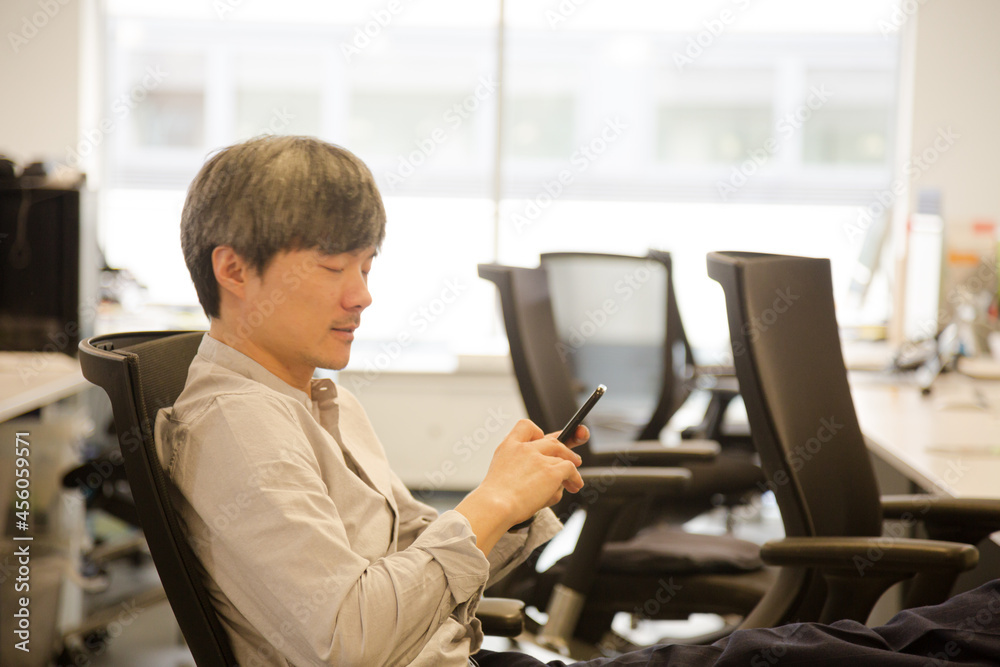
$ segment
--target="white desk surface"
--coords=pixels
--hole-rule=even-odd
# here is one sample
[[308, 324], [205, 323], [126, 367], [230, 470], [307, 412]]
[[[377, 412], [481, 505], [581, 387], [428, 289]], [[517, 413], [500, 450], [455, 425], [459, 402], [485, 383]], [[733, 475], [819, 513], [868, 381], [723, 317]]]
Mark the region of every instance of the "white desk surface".
[[851, 377], [852, 393], [859, 422], [872, 450], [907, 477], [930, 492], [957, 497], [1000, 497], [1000, 380], [975, 380], [955, 372], [946, 373], [937, 378], [929, 395], [922, 396], [918, 387], [904, 380], [894, 382], [885, 374], [869, 372], [852, 372]]
[[73, 394], [91, 385], [82, 375], [78, 361], [62, 353], [0, 352], [0, 423], [57, 401]]

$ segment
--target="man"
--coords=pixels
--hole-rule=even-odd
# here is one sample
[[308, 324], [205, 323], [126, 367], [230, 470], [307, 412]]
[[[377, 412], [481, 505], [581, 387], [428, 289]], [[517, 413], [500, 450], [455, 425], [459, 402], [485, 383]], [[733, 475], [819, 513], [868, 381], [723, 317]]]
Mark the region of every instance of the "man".
[[[385, 213], [371, 174], [357, 158], [343, 149], [304, 137], [266, 137], [224, 150], [210, 159], [191, 185], [181, 221], [182, 246], [197, 292], [211, 323], [178, 401], [158, 416], [155, 432], [162, 462], [177, 489], [175, 500], [194, 550], [207, 572], [207, 584], [241, 664], [466, 664], [482, 638], [473, 614], [482, 589], [555, 534], [561, 525], [547, 508], [566, 490], [580, 490], [579, 456], [529, 422], [521, 421], [498, 447], [486, 479], [452, 511], [441, 515], [413, 499], [388, 466], [384, 452], [356, 398], [328, 380], [312, 380], [315, 367], [343, 369], [363, 311], [371, 302], [366, 279], [384, 234]], [[510, 528], [535, 516], [530, 527], [509, 533]]]
[[[355, 396], [328, 380], [312, 378], [316, 368], [343, 369], [363, 312], [371, 302], [366, 279], [384, 235], [385, 213], [371, 174], [361, 161], [344, 149], [308, 137], [265, 137], [227, 148], [210, 158], [190, 187], [181, 222], [182, 249], [200, 301], [211, 323], [176, 404], [158, 415], [155, 431], [160, 460], [174, 484], [174, 501], [194, 551], [205, 570], [207, 586], [241, 665], [467, 665], [471, 655], [482, 665], [539, 664], [520, 654], [478, 652], [482, 636], [474, 611], [484, 587], [516, 565], [561, 528], [549, 508], [566, 491], [580, 490], [579, 458], [570, 448], [587, 440], [582, 426], [568, 448], [527, 421], [520, 421], [497, 447], [486, 477], [456, 508], [441, 515], [413, 498], [389, 467], [383, 450]], [[930, 613], [879, 635], [860, 626], [799, 626], [741, 633], [713, 647], [656, 647], [614, 659], [613, 664], [749, 664], [752, 657], [815, 661], [815, 654], [926, 660], [927, 636], [956, 638], [960, 628], [926, 622]], [[992, 588], [959, 604], [986, 605], [1000, 594]], [[966, 607], [931, 610], [955, 622]], [[971, 641], [965, 641], [958, 657], [980, 658]], [[900, 655], [915, 645], [918, 655]]]

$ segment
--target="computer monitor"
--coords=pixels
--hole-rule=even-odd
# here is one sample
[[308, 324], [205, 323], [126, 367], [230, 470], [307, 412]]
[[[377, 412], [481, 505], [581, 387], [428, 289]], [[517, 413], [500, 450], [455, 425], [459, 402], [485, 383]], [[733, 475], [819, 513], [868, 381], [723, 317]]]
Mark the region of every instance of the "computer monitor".
[[851, 280], [848, 290], [848, 297], [855, 308], [861, 308], [867, 297], [871, 286], [879, 269], [886, 242], [889, 225], [889, 216], [887, 211], [882, 215], [873, 217], [865, 231], [861, 247], [851, 275]]
[[918, 191], [916, 212], [911, 215], [908, 222], [907, 254], [903, 320], [903, 334], [908, 342], [935, 339], [947, 322], [942, 320], [942, 284], [944, 268], [944, 222], [942, 215], [940, 190], [924, 187]]
[[81, 333], [79, 323], [80, 252], [80, 190], [27, 185], [24, 178], [0, 181], [0, 351], [58, 351], [75, 356]]

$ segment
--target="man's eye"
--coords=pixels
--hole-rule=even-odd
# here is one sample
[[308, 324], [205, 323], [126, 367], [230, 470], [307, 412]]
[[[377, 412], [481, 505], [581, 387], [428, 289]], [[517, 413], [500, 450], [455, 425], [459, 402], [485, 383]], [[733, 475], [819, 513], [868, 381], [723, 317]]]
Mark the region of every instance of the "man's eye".
[[337, 273], [338, 274], [343, 272], [343, 269], [339, 268], [328, 267], [324, 267], [324, 268], [333, 273]]

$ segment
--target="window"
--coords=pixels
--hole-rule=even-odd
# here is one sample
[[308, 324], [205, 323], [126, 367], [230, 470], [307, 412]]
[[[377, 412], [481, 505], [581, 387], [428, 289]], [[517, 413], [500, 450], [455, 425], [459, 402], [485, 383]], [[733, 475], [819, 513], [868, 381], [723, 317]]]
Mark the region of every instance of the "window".
[[[693, 340], [709, 349], [725, 347], [724, 308], [717, 287], [704, 274], [704, 252], [716, 249], [753, 249], [832, 257], [837, 282], [845, 287], [862, 242], [847, 231], [858, 215], [890, 181], [897, 51], [896, 36], [879, 32], [879, 19], [891, 14], [891, 2], [778, 2], [760, 6], [741, 1], [676, 5], [647, 0], [542, 6], [525, 0], [506, 1], [503, 83], [498, 80], [498, 6], [438, 0], [413, 5], [341, 4], [294, 0], [278, 10], [253, 3], [142, 3], [113, 0], [107, 4], [107, 107], [120, 110], [122, 130], [109, 133], [101, 201], [101, 238], [109, 263], [128, 268], [148, 286], [151, 302], [192, 306], [197, 303], [180, 254], [177, 227], [186, 187], [210, 151], [262, 132], [316, 135], [348, 147], [365, 160], [377, 178], [390, 216], [387, 240], [370, 279], [376, 301], [365, 317], [352, 363], [362, 367], [404, 333], [411, 342], [393, 358], [399, 368], [452, 357], [457, 352], [502, 351], [504, 340], [496, 319], [493, 286], [477, 278], [478, 261], [536, 264], [539, 251], [568, 250], [643, 253], [649, 246], [674, 251], [681, 305]], [[162, 252], [148, 256], [149, 238], [134, 234], [137, 225], [152, 231]]]

